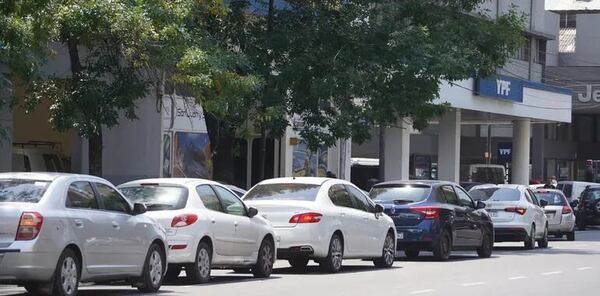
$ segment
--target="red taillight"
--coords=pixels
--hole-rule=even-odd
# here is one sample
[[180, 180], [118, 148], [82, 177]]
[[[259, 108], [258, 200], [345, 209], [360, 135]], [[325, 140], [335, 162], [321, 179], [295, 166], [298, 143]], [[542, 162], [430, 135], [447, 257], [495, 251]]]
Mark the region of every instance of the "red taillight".
[[15, 240], [20, 241], [28, 240], [32, 240], [36, 238], [41, 230], [43, 222], [43, 217], [40, 213], [36, 212], [24, 212], [21, 216]]
[[562, 208], [562, 214], [568, 214], [572, 213], [572, 210], [570, 206], [568, 205], [564, 205]]
[[176, 228], [188, 226], [193, 224], [198, 220], [198, 216], [195, 214], [183, 214], [175, 217], [173, 219], [171, 223], [171, 227], [175, 227]]
[[505, 208], [505, 211], [508, 212], [516, 213], [520, 215], [524, 215], [526, 212], [526, 208], [516, 207], [508, 207], [510, 208]]
[[289, 223], [295, 224], [300, 223], [317, 223], [321, 221], [322, 215], [322, 214], [311, 212], [307, 213], [305, 213], [297, 214], [291, 217], [289, 221]]
[[425, 215], [424, 219], [436, 219], [440, 218], [440, 215], [441, 209], [436, 207], [409, 207], [410, 211], [418, 213], [423, 214]]

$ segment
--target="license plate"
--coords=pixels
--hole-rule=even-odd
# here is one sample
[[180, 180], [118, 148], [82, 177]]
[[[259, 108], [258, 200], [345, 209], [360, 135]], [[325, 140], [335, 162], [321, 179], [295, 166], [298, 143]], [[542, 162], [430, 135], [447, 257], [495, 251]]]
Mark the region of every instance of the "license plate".
[[404, 239], [404, 233], [403, 232], [399, 232], [398, 235], [398, 239]]
[[488, 212], [490, 217], [498, 217], [498, 212], [493, 211], [489, 211], [491, 212]]
[[554, 217], [554, 213], [546, 213], [547, 218], [553, 218]]

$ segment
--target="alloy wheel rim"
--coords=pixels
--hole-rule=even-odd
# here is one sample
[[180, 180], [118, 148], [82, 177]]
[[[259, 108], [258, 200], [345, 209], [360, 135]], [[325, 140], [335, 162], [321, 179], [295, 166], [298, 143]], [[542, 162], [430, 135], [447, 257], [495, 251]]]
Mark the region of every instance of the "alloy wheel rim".
[[149, 263], [149, 268], [150, 278], [151, 282], [155, 287], [159, 285], [162, 279], [162, 273], [163, 269], [162, 258], [158, 251], [153, 251], [150, 258]]
[[63, 262], [61, 269], [61, 281], [62, 287], [64, 292], [69, 295], [73, 293], [76, 289], [78, 280], [78, 273], [77, 266], [74, 259], [71, 257], [67, 257]]
[[332, 244], [332, 248], [331, 252], [332, 262], [335, 269], [337, 270], [341, 268], [342, 260], [342, 248], [341, 241], [337, 237], [333, 240]]
[[263, 257], [262, 255], [263, 270], [268, 273], [271, 271], [273, 263], [273, 256], [272, 252], [271, 247], [269, 244], [265, 244], [263, 248]]
[[389, 235], [388, 235], [385, 242], [384, 247], [384, 259], [385, 261], [388, 265], [393, 264], [394, 259], [395, 259], [393, 238]]
[[203, 248], [198, 252], [198, 268], [200, 275], [202, 278], [206, 278], [209, 276], [210, 272], [210, 257], [207, 250]]

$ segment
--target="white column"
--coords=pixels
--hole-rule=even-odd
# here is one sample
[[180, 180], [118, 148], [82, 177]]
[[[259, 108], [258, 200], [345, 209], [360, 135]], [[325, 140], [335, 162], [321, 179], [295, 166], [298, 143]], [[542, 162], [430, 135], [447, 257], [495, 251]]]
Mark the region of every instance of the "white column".
[[438, 148], [438, 179], [448, 181], [459, 182], [460, 164], [461, 127], [461, 109], [450, 109], [441, 117], [439, 125]]
[[411, 126], [403, 120], [399, 120], [396, 127], [386, 128], [385, 133], [385, 164], [384, 168], [385, 172], [385, 180], [409, 180], [410, 141], [410, 136]]
[[530, 146], [531, 128], [531, 123], [530, 119], [521, 119], [513, 121], [513, 151], [511, 171], [512, 171], [512, 179], [510, 183], [527, 185], [529, 181]]

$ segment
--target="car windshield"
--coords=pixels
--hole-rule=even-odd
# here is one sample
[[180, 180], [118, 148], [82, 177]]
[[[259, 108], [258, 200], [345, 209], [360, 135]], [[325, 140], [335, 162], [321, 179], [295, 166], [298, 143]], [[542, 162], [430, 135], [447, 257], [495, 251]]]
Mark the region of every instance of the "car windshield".
[[46, 191], [47, 187], [52, 182], [48, 181], [17, 179], [0, 179], [0, 202], [15, 202], [36, 203], [40, 201]]
[[567, 204], [566, 200], [565, 199], [561, 194], [557, 192], [545, 191], [536, 191], [535, 194], [538, 198], [540, 200], [544, 200], [549, 203], [547, 204], [550, 205], [554, 205], [563, 206]]
[[146, 205], [148, 211], [171, 210], [176, 210], [184, 208], [187, 202], [188, 192], [186, 188], [175, 186], [140, 185], [138, 186], [129, 186], [120, 188], [121, 191], [130, 202], [135, 203], [142, 203]]
[[493, 187], [489, 188], [472, 189], [469, 193], [474, 200], [487, 201], [485, 200], [496, 201], [516, 201], [520, 200], [521, 195], [519, 189], [509, 188], [504, 188]]
[[278, 184], [266, 184], [258, 185], [253, 188], [245, 195], [244, 200], [291, 200], [314, 201], [316, 198], [321, 185], [310, 184], [288, 183], [280, 183]]
[[372, 188], [369, 195], [373, 201], [380, 202], [388, 202], [392, 201], [398, 203], [412, 203], [422, 201], [426, 199], [429, 195], [431, 191], [431, 187], [424, 185], [410, 185], [379, 186]]

